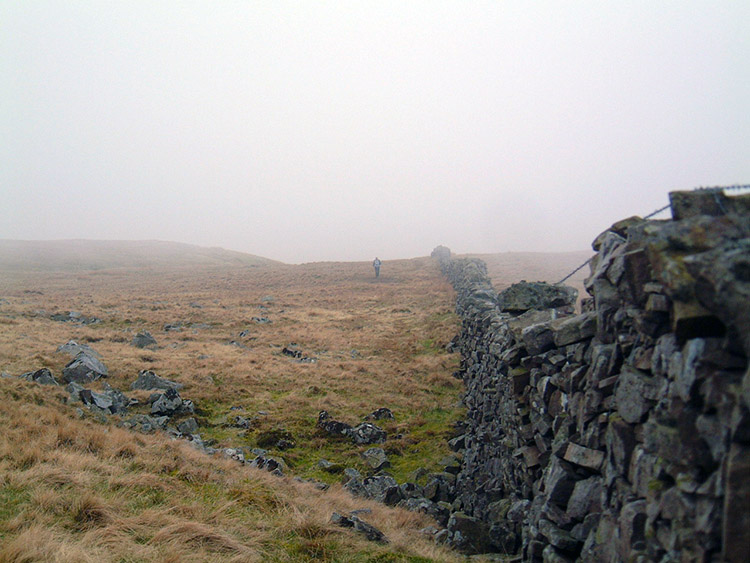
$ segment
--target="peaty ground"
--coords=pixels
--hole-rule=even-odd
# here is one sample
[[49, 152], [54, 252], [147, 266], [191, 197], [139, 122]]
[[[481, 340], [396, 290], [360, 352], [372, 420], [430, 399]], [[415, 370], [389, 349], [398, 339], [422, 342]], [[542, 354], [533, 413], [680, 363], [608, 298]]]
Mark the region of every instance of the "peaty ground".
[[[367, 447], [322, 435], [315, 425], [320, 409], [353, 426], [380, 406], [392, 409], [396, 420], [376, 422], [389, 433], [385, 448], [392, 465], [390, 473], [403, 482], [417, 469], [439, 470], [455, 420], [461, 419], [461, 382], [451, 376], [459, 359], [444, 349], [458, 329], [451, 290], [430, 258], [385, 262], [377, 280], [369, 263], [320, 263], [297, 266], [230, 264], [149, 266], [80, 271], [4, 271], [0, 278], [0, 371], [14, 375], [48, 366], [59, 380], [68, 357], [54, 350], [71, 339], [93, 346], [109, 369], [108, 384], [142, 400], [148, 396], [129, 391], [139, 371], [146, 368], [185, 385], [181, 396], [194, 400], [200, 435], [218, 447], [265, 447], [288, 463], [288, 474], [333, 483], [328, 492], [201, 454], [182, 441], [174, 441], [161, 434], [142, 435], [119, 428], [116, 416], [103, 421], [66, 403], [64, 390], [7, 378], [0, 379], [0, 422], [5, 430], [0, 438], [0, 561], [255, 561], [453, 560], [456, 556], [424, 539], [417, 530], [431, 523], [425, 517], [350, 497], [337, 483], [341, 476], [318, 469], [320, 459], [367, 472], [360, 455]], [[365, 518], [384, 531], [391, 544], [373, 544], [329, 524], [330, 514], [364, 507], [373, 509]], [[101, 321], [87, 326], [52, 320], [51, 314], [73, 310]], [[158, 340], [155, 349], [137, 349], [130, 344], [137, 331], [147, 330]], [[279, 451], [267, 437], [281, 434], [294, 444]], [[561, 277], [577, 265], [578, 256], [564, 262], [553, 275]], [[283, 353], [284, 348], [297, 350], [309, 361], [300, 361]], [[233, 426], [237, 415], [249, 422], [249, 429]], [[508, 283], [524, 277], [507, 274]]]

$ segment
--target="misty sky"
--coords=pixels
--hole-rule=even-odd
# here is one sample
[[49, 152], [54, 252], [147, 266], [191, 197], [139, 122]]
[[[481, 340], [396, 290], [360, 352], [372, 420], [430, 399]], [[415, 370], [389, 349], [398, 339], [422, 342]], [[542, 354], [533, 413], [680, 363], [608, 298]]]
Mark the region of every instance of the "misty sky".
[[750, 182], [750, 2], [635, 1], [621, 2], [409, 2], [49, 1], [1, 0], [0, 9], [0, 239], [160, 239], [223, 247], [289, 262], [390, 259], [427, 255], [439, 243], [461, 252], [585, 250], [596, 235], [614, 221], [666, 205], [668, 190]]

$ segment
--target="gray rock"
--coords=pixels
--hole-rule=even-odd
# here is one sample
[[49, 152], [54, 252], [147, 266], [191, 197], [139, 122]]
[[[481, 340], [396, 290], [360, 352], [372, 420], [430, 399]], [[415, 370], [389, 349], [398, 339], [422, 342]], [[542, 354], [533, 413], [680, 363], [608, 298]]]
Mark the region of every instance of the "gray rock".
[[641, 422], [645, 415], [655, 403], [657, 398], [666, 390], [666, 380], [658, 377], [650, 377], [643, 373], [630, 368], [624, 368], [618, 379], [618, 384], [615, 391], [615, 400], [618, 412], [623, 419], [631, 424]]
[[178, 413], [183, 408], [183, 401], [176, 389], [170, 388], [163, 393], [159, 394], [157, 399], [151, 404], [151, 414], [171, 416]]
[[364, 445], [382, 443], [386, 442], [386, 432], [377, 426], [371, 423], [366, 422], [360, 424], [355, 427], [350, 429], [347, 434], [356, 445]]
[[35, 382], [44, 385], [59, 385], [59, 384], [51, 372], [48, 368], [42, 368], [38, 370], [33, 372], [28, 372], [18, 377], [26, 380]]
[[344, 467], [340, 464], [334, 463], [324, 459], [318, 461], [317, 467], [322, 470], [332, 474], [340, 473], [344, 471]]
[[76, 401], [81, 401], [80, 394], [85, 388], [79, 384], [74, 382], [71, 382], [65, 387], [66, 391], [71, 395], [71, 400]]
[[157, 342], [155, 338], [147, 331], [141, 331], [143, 332], [138, 332], [131, 342], [131, 345], [138, 348], [156, 348]]
[[540, 310], [574, 306], [577, 296], [577, 291], [573, 287], [552, 285], [542, 282], [531, 283], [527, 282], [521, 282], [513, 285], [497, 295], [497, 304], [501, 310], [515, 313], [519, 313], [533, 309]]
[[377, 448], [370, 448], [361, 454], [365, 461], [375, 472], [391, 466], [384, 449], [375, 447]]
[[278, 476], [282, 476], [287, 468], [286, 463], [279, 457], [259, 455], [249, 464], [252, 467], [265, 470]]
[[727, 197], [722, 191], [678, 191], [670, 192], [669, 196], [673, 219], [678, 220], [705, 215], [718, 217], [730, 212], [746, 215], [750, 214], [750, 200], [746, 197]]
[[66, 383], [74, 382], [81, 383], [90, 383], [102, 377], [108, 377], [108, 371], [105, 365], [96, 357], [87, 353], [86, 351], [81, 351], [62, 370], [63, 378]]
[[424, 497], [424, 492], [423, 487], [415, 483], [409, 482], [405, 482], [400, 485], [401, 494], [404, 499], [411, 499], [416, 498], [420, 499]]
[[320, 411], [318, 417], [317, 426], [328, 434], [335, 436], [348, 436], [352, 428], [349, 424], [334, 420], [327, 411]]
[[394, 416], [391, 410], [384, 407], [382, 407], [377, 409], [371, 413], [365, 418], [368, 420], [384, 420], [382, 419], [390, 420], [394, 420]]
[[572, 518], [578, 520], [582, 520], [587, 514], [600, 512], [602, 508], [602, 479], [597, 476], [582, 480], [576, 482], [572, 493], [567, 504], [567, 514]]
[[196, 420], [192, 417], [178, 423], [177, 428], [180, 433], [185, 434], [196, 434], [199, 428]]
[[390, 505], [396, 505], [402, 498], [401, 491], [397, 482], [392, 477], [385, 475], [378, 475], [365, 478], [362, 482], [363, 487], [367, 497], [382, 503]]
[[727, 476], [726, 493], [723, 509], [723, 560], [737, 562], [750, 560], [750, 542], [747, 542], [750, 528], [750, 482], [747, 477], [750, 473], [750, 445], [734, 443], [731, 447], [727, 460]]
[[86, 405], [96, 407], [109, 414], [120, 414], [126, 412], [130, 402], [131, 401], [119, 391], [106, 384], [103, 392], [95, 392], [81, 387], [72, 382], [69, 386], [72, 397], [76, 395]]
[[381, 543], [388, 543], [388, 540], [382, 532], [373, 526], [365, 522], [355, 515], [351, 514], [347, 517], [335, 512], [331, 516], [331, 522], [339, 526], [347, 528], [352, 528], [357, 532], [365, 536], [370, 541]]
[[548, 520], [544, 519], [541, 519], [538, 525], [539, 533], [545, 537], [552, 546], [567, 551], [575, 550], [579, 543], [568, 531], [561, 529]]
[[596, 313], [586, 313], [573, 317], [561, 319], [550, 323], [553, 334], [554, 344], [558, 347], [564, 346], [591, 338], [596, 334]]
[[164, 416], [158, 417], [153, 417], [141, 414], [136, 414], [123, 423], [125, 427], [134, 428], [144, 433], [150, 433], [159, 430], [165, 430], [168, 422], [168, 417]]
[[529, 355], [538, 355], [554, 348], [554, 334], [551, 329], [550, 323], [541, 323], [526, 327], [522, 331], [522, 337], [523, 343]]
[[442, 503], [436, 503], [425, 498], [419, 497], [410, 497], [400, 501], [396, 506], [415, 512], [420, 512], [428, 515], [435, 519], [439, 524], [445, 526], [448, 521], [451, 510]]
[[71, 340], [66, 343], [58, 347], [56, 351], [60, 353], [64, 353], [68, 354], [72, 357], [77, 356], [80, 352], [84, 352], [88, 355], [98, 358], [102, 357], [93, 349], [89, 346], [85, 344], [78, 344], [75, 340]]
[[83, 389], [79, 394], [80, 399], [85, 405], [98, 407], [100, 409], [110, 412], [113, 405], [112, 399], [103, 393], [94, 392], [88, 389]]
[[449, 248], [442, 245], [438, 245], [431, 253], [431, 257], [437, 259], [441, 264], [446, 263], [450, 260], [451, 256], [451, 252]]
[[181, 390], [184, 386], [183, 384], [165, 379], [157, 375], [153, 371], [147, 370], [143, 370], [139, 372], [136, 381], [132, 383], [130, 388], [133, 390], [143, 390], [162, 389], [164, 390], [173, 389], [177, 391]]
[[448, 521], [447, 528], [452, 534], [451, 544], [458, 549], [470, 553], [482, 553], [486, 551], [488, 547], [487, 527], [482, 521], [476, 518], [469, 516], [462, 512], [453, 512]]
[[567, 463], [558, 459], [553, 457], [546, 469], [544, 479], [544, 492], [546, 497], [550, 502], [562, 507], [566, 506], [575, 486], [576, 478], [574, 472]]

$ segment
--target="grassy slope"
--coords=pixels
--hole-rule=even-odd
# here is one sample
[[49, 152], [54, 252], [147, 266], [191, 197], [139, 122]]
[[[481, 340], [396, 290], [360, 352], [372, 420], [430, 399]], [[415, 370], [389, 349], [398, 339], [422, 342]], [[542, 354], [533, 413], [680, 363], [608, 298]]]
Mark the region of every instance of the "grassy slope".
[[[386, 444], [399, 481], [419, 465], [434, 470], [440, 457], [448, 452], [445, 442], [450, 423], [459, 417], [460, 382], [451, 377], [457, 359], [444, 353], [443, 346], [456, 332], [451, 290], [429, 259], [387, 263], [380, 280], [373, 280], [369, 264], [317, 264], [258, 268], [238, 267], [151, 270], [123, 269], [92, 272], [3, 273], [0, 284], [0, 356], [0, 369], [15, 375], [45, 366], [58, 375], [68, 358], [54, 350], [69, 339], [92, 343], [110, 370], [109, 384], [126, 392], [140, 369], [148, 368], [187, 385], [181, 395], [195, 401], [202, 435], [222, 446], [256, 446], [261, 432], [282, 427], [291, 432], [298, 446], [281, 452], [292, 474], [335, 482], [341, 477], [317, 470], [320, 458], [365, 470], [358, 454], [365, 448], [321, 436], [315, 427], [318, 411], [326, 408], [334, 417], [355, 424], [379, 406], [392, 408], [397, 420], [384, 425], [391, 435], [405, 435]], [[372, 545], [327, 524], [331, 512], [372, 505], [349, 497], [336, 485], [327, 494], [194, 453], [189, 447], [158, 436], [141, 436], [72, 416], [74, 408], [43, 397], [51, 389], [2, 378], [0, 392], [11, 407], [4, 412], [3, 426], [17, 429], [2, 436], [4, 514], [0, 514], [0, 535], [22, 550], [30, 533], [48, 529], [40, 548], [69, 549], [78, 557], [91, 548], [99, 559], [104, 546], [112, 550], [112, 560], [159, 560], [180, 546], [175, 560], [225, 559], [308, 560], [313, 552], [324, 559], [345, 561], [406, 554], [450, 561], [453, 556], [425, 542], [416, 531], [430, 522], [409, 513], [378, 507], [372, 519], [392, 540], [390, 547]], [[69, 309], [103, 319], [98, 325], [81, 326], [51, 321], [48, 314]], [[141, 350], [128, 345], [136, 330], [150, 330], [159, 342], [158, 350]], [[294, 342], [317, 363], [297, 363], [279, 351]], [[226, 425], [236, 414], [254, 420], [254, 427], [247, 431]], [[185, 322], [182, 332], [163, 332], [164, 323]], [[253, 322], [258, 315], [272, 319], [270, 325]], [[195, 532], [197, 539], [185, 541], [184, 535]]]
[[[367, 448], [321, 436], [314, 426], [318, 411], [325, 408], [337, 419], [355, 424], [378, 407], [391, 407], [397, 420], [382, 424], [391, 436], [385, 446], [393, 465], [391, 473], [401, 482], [417, 467], [438, 470], [452, 422], [460, 417], [460, 382], [451, 377], [458, 358], [444, 353], [444, 346], [457, 330], [452, 291], [429, 258], [384, 263], [381, 279], [374, 281], [369, 263], [323, 263], [294, 266], [250, 267], [239, 265], [157, 268], [126, 268], [99, 271], [3, 272], [0, 278], [0, 369], [15, 375], [45, 366], [58, 375], [68, 358], [53, 351], [69, 339], [92, 343], [110, 370], [109, 384], [126, 392], [139, 371], [146, 368], [186, 384], [182, 395], [195, 401], [202, 435], [222, 446], [256, 446], [264, 431], [282, 428], [291, 432], [298, 446], [281, 452], [292, 474], [335, 482], [340, 478], [316, 469], [320, 458], [366, 470], [358, 454]], [[350, 498], [337, 484], [327, 493], [199, 454], [183, 443], [128, 432], [88, 417], [79, 421], [72, 408], [59, 402], [65, 393], [10, 379], [0, 379], [1, 422], [6, 431], [0, 442], [0, 561], [47, 560], [117, 561], [300, 560], [451, 560], [454, 556], [424, 541], [416, 531], [428, 523], [418, 516]], [[382, 528], [393, 543], [379, 547], [327, 524], [332, 511], [372, 506], [370, 521]], [[50, 321], [49, 314], [69, 309], [102, 319], [101, 324], [82, 326]], [[146, 329], [158, 339], [158, 350], [139, 350], [128, 345], [136, 331]], [[299, 363], [281, 354], [281, 348], [294, 343], [316, 363]], [[238, 414], [254, 421], [249, 431], [227, 425]], [[552, 276], [561, 277], [579, 262], [571, 256]], [[499, 270], [498, 285], [525, 277]], [[163, 332], [164, 323], [185, 323], [181, 332]], [[252, 321], [259, 315], [273, 320], [269, 325]]]
[[141, 268], [226, 266], [240, 265], [254, 266], [278, 264], [271, 260], [253, 255], [216, 248], [209, 248], [181, 243], [158, 241], [107, 241], [85, 240], [35, 241], [4, 240], [0, 239], [0, 271], [76, 271], [99, 270], [114, 268]]

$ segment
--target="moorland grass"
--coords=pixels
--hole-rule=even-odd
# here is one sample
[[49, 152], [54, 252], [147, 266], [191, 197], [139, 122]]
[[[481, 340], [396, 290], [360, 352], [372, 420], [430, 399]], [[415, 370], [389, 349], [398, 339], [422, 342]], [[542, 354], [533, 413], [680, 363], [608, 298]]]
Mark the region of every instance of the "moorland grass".
[[[340, 475], [319, 470], [320, 459], [368, 472], [360, 455], [367, 447], [322, 435], [315, 425], [320, 409], [353, 426], [380, 406], [392, 409], [395, 421], [377, 421], [390, 435], [384, 446], [392, 464], [390, 473], [403, 482], [417, 469], [439, 470], [455, 422], [461, 418], [461, 382], [453, 377], [459, 359], [444, 349], [459, 328], [453, 309], [453, 291], [430, 258], [385, 262], [380, 279], [374, 280], [369, 263], [325, 263], [301, 265], [143, 268], [116, 268], [96, 271], [0, 272], [0, 370], [15, 375], [48, 366], [58, 378], [69, 357], [54, 350], [71, 339], [94, 346], [109, 369], [108, 384], [144, 402], [149, 393], [128, 390], [141, 369], [184, 383], [182, 396], [194, 400], [201, 436], [218, 447], [256, 447], [268, 431], [288, 431], [296, 445], [290, 449], [269, 451], [287, 460], [289, 474], [329, 482], [328, 491], [239, 466], [236, 462], [207, 456], [162, 434], [142, 435], [117, 427], [117, 417], [101, 418], [68, 404], [63, 388], [45, 387], [12, 378], [0, 379], [0, 561], [453, 561], [459, 557], [425, 538], [418, 530], [432, 523], [424, 516], [353, 498], [339, 484]], [[389, 545], [370, 544], [352, 532], [331, 526], [330, 515], [357, 508], [373, 510], [366, 518], [384, 531]], [[83, 325], [51, 321], [50, 314], [72, 310], [101, 320], [97, 324]], [[131, 347], [134, 334], [148, 329], [159, 341], [156, 350]], [[302, 363], [281, 353], [291, 345], [315, 362]], [[231, 425], [237, 415], [252, 421], [248, 430]], [[165, 331], [166, 324], [179, 325], [178, 331]], [[566, 274], [569, 262], [553, 275]]]
[[[375, 282], [365, 264], [316, 264], [293, 267], [97, 271], [93, 272], [9, 273], [2, 275], [0, 317], [0, 369], [14, 375], [48, 366], [58, 378], [69, 357], [54, 351], [70, 339], [88, 343], [100, 353], [109, 370], [108, 384], [143, 401], [149, 392], [130, 392], [129, 386], [143, 368], [185, 384], [182, 395], [194, 401], [202, 436], [219, 447], [255, 447], [267, 430], [287, 430], [297, 445], [284, 451], [269, 448], [288, 462], [290, 475], [316, 478], [333, 484], [327, 492], [238, 466], [235, 462], [210, 457], [163, 435], [140, 435], [116, 426], [116, 416], [104, 421], [86, 412], [80, 419], [63, 390], [11, 379], [0, 380], [0, 398], [11, 406], [1, 414], [5, 432], [0, 441], [3, 468], [0, 561], [42, 560], [217, 561], [373, 561], [452, 560], [455, 556], [419, 535], [418, 530], [431, 522], [425, 517], [352, 498], [338, 483], [340, 476], [317, 469], [320, 458], [367, 471], [359, 455], [366, 448], [322, 435], [315, 425], [320, 409], [354, 425], [380, 406], [392, 409], [396, 420], [379, 422], [393, 438], [386, 443], [397, 479], [402, 480], [416, 467], [438, 470], [452, 422], [459, 418], [460, 382], [450, 376], [458, 360], [443, 349], [456, 332], [451, 290], [429, 259], [389, 263], [390, 272]], [[373, 509], [372, 519], [390, 538], [387, 547], [370, 543], [329, 523], [332, 512], [364, 507]], [[51, 321], [50, 314], [72, 310], [100, 319], [99, 324], [81, 325]], [[156, 349], [137, 349], [129, 343], [140, 330], [149, 330], [160, 343]], [[303, 364], [281, 353], [291, 345], [316, 361]], [[253, 421], [249, 429], [234, 428], [230, 422], [237, 414]], [[181, 324], [180, 331], [164, 331], [165, 324]], [[27, 541], [32, 533], [39, 537], [32, 548]]]

